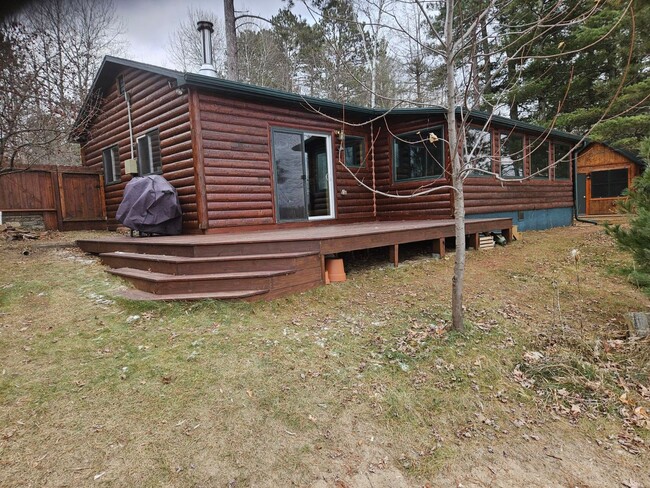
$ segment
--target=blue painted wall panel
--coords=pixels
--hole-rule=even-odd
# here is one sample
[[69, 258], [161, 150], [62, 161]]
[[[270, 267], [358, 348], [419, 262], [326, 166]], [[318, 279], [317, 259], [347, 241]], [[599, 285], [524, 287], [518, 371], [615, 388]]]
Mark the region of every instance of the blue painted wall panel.
[[537, 230], [542, 230], [556, 227], [571, 226], [573, 219], [573, 207], [566, 208], [543, 209], [537, 210], [526, 210], [522, 211], [523, 218], [519, 218], [519, 212], [500, 212], [481, 214], [475, 214], [467, 215], [467, 219], [478, 218], [512, 218], [513, 225], [517, 225], [520, 231]]

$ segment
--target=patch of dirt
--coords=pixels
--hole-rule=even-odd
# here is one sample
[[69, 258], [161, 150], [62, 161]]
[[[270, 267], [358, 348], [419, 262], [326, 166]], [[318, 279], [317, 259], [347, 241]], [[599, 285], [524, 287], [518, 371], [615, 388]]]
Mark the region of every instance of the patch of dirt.
[[471, 488], [509, 488], [515, 486], [535, 488], [558, 487], [579, 488], [650, 487], [650, 472], [643, 457], [633, 455], [624, 450], [616, 443], [599, 445], [597, 441], [584, 436], [576, 428], [558, 420], [537, 429], [534, 434], [515, 435], [497, 444], [466, 445], [462, 450], [462, 454], [454, 457], [437, 476], [430, 480], [430, 486], [447, 486]]

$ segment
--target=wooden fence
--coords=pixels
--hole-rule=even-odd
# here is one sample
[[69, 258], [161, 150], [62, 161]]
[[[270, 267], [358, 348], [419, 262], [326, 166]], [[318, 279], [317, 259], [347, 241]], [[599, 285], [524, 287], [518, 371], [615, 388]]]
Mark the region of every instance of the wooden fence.
[[107, 229], [103, 175], [83, 167], [60, 166], [39, 166], [0, 175], [0, 210], [3, 222], [17, 221], [32, 226], [42, 226], [48, 230], [76, 230]]

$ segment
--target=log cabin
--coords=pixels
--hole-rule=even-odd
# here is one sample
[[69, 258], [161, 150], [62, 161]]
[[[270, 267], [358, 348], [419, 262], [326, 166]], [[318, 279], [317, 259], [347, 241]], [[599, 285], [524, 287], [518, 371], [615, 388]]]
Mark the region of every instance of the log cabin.
[[[240, 298], [268, 298], [322, 284], [326, 278], [325, 256], [333, 253], [386, 246], [396, 266], [399, 243], [432, 240], [435, 252], [444, 255], [445, 239], [454, 236], [449, 152], [445, 111], [442, 107], [375, 109], [344, 104], [218, 78], [211, 74], [184, 73], [125, 59], [106, 56], [94, 81], [90, 97], [79, 114], [73, 137], [81, 146], [82, 165], [104, 171], [106, 209], [111, 229], [116, 227], [115, 214], [132, 171], [140, 175], [161, 174], [177, 189], [183, 213], [183, 236], [79, 241], [82, 249], [99, 254], [115, 273], [130, 280], [140, 289], [130, 296], [143, 299]], [[478, 248], [478, 233], [501, 229], [508, 239], [513, 223], [526, 230], [572, 225], [574, 203], [572, 178], [575, 147], [581, 137], [479, 112], [457, 112], [466, 119], [462, 154], [468, 174], [465, 184], [466, 227], [472, 247]]]
[[[375, 220], [446, 219], [453, 215], [449, 186], [449, 150], [444, 141], [447, 132], [444, 108], [437, 107], [392, 109], [367, 109], [193, 73], [185, 73], [118, 58], [106, 56], [92, 86], [92, 93], [99, 93], [99, 107], [92, 113], [89, 101], [80, 114], [73, 138], [80, 143], [82, 165], [104, 171], [106, 205], [111, 229], [116, 227], [115, 214], [130, 176], [125, 169], [125, 160], [137, 158], [137, 174], [161, 174], [177, 188], [182, 206], [185, 233], [207, 233], [256, 228]], [[465, 182], [467, 216], [471, 217], [509, 217], [524, 231], [571, 224], [573, 207], [572, 176], [573, 147], [581, 137], [485, 113], [471, 112], [465, 134], [466, 145], [463, 154], [470, 173]], [[415, 198], [392, 198], [384, 194], [407, 196], [424, 189], [430, 192]], [[432, 133], [439, 142], [429, 142]]]
[[634, 178], [641, 175], [645, 166], [644, 162], [633, 154], [600, 142], [591, 141], [578, 153], [576, 186], [577, 192], [577, 209], [579, 214], [596, 216], [601, 215], [610, 215], [617, 212], [617, 204], [622, 198], [622, 194], [631, 184]]

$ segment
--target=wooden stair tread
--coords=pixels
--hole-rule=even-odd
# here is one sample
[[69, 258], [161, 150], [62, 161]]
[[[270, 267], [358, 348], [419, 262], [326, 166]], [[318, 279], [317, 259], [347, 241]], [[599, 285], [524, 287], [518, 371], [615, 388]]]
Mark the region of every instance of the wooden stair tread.
[[250, 298], [268, 293], [269, 289], [209, 292], [187, 293], [156, 294], [136, 289], [130, 289], [119, 292], [119, 295], [132, 300], [168, 301], [177, 300], [194, 300], [209, 299], [232, 300]]
[[255, 278], [267, 278], [286, 275], [295, 273], [296, 269], [288, 269], [268, 271], [254, 271], [234, 272], [203, 274], [194, 274], [176, 275], [154, 272], [132, 268], [118, 268], [108, 270], [109, 273], [122, 277], [140, 279], [153, 282], [177, 282], [200, 281]]
[[116, 252], [100, 253], [99, 257], [111, 257], [133, 259], [137, 259], [145, 261], [159, 261], [175, 263], [218, 262], [269, 259], [285, 259], [305, 257], [319, 254], [319, 251], [308, 251], [280, 253], [216, 256], [192, 257], [158, 254], [147, 254], [117, 251]]

